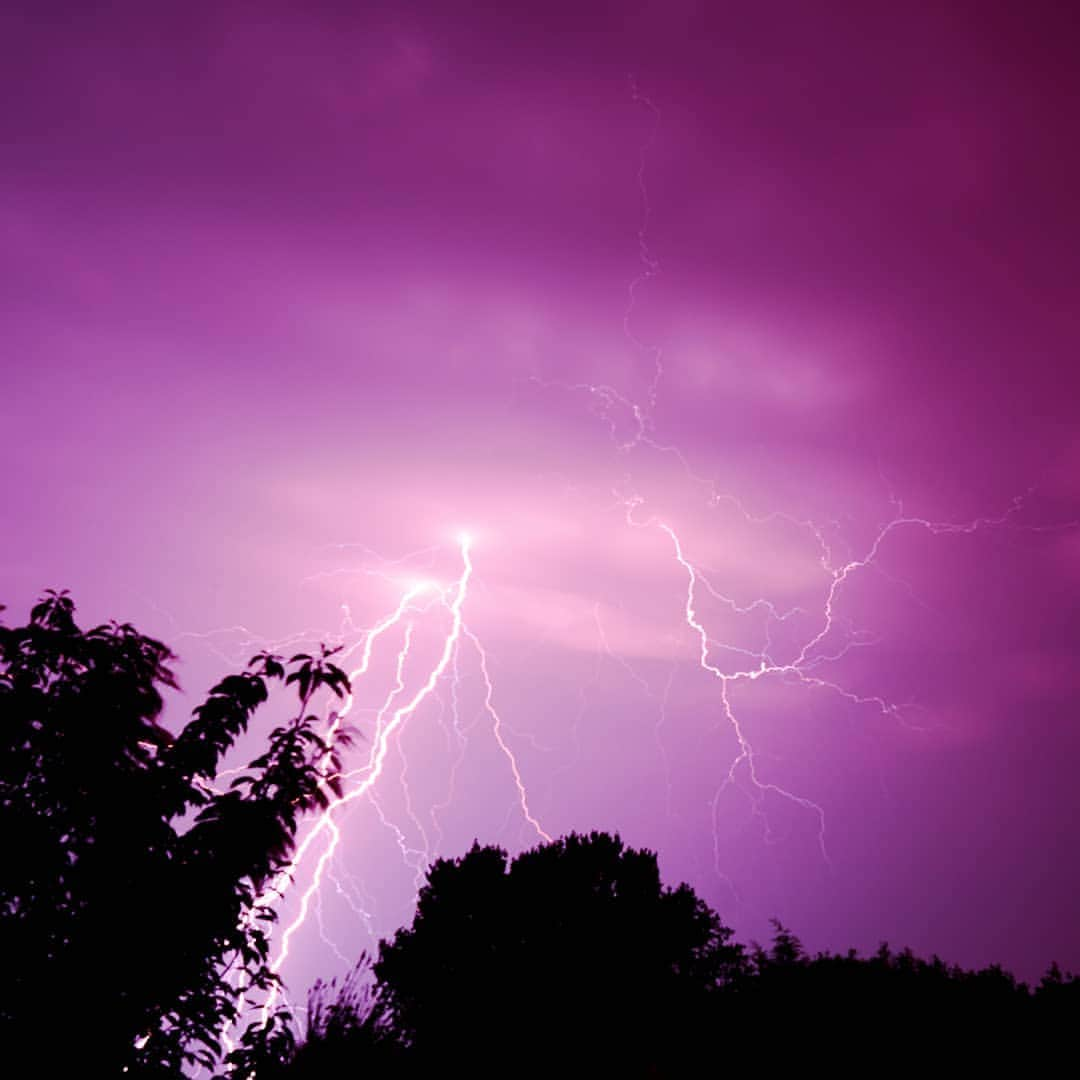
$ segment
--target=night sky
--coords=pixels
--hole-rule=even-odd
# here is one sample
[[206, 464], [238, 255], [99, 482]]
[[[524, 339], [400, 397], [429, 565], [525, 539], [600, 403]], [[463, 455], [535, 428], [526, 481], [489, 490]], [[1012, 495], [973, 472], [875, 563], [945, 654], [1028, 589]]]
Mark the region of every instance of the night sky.
[[[359, 733], [347, 763], [367, 786], [335, 819], [341, 838], [282, 971], [295, 990], [336, 972], [407, 919], [428, 859], [490, 841], [518, 851], [549, 835], [601, 827], [658, 852], [666, 880], [688, 880], [744, 939], [765, 937], [777, 915], [813, 949], [905, 945], [969, 966], [999, 961], [1030, 980], [1054, 960], [1080, 968], [1078, 859], [1080, 512], [1077, 345], [1080, 334], [1080, 102], [1074, 18], [1062, 4], [532, 4], [224, 3], [5, 4], [0, 20], [0, 416], [6, 449], [0, 596], [18, 620], [43, 587], [70, 587], [84, 624], [116, 617], [165, 640], [181, 655], [174, 727], [213, 681], [265, 646], [342, 642], [355, 670], [368, 630], [415, 590], [413, 605], [375, 643], [348, 719]], [[292, 921], [329, 832], [309, 849], [281, 918]], [[463, 531], [474, 570], [462, 594]], [[430, 694], [387, 726], [430, 679]]]

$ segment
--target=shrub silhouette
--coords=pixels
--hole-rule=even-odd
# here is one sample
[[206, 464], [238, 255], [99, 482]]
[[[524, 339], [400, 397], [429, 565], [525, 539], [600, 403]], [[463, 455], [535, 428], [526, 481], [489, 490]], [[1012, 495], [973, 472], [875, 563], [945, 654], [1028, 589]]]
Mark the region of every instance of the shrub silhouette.
[[379, 988], [373, 984], [370, 958], [366, 954], [340, 984], [335, 980], [316, 982], [307, 996], [304, 1038], [299, 1044], [283, 1040], [277, 1047], [267, 1047], [257, 1067], [259, 1080], [313, 1080], [355, 1071], [360, 1067], [368, 1077], [412, 1075], [412, 1060], [403, 1041], [388, 1021]]

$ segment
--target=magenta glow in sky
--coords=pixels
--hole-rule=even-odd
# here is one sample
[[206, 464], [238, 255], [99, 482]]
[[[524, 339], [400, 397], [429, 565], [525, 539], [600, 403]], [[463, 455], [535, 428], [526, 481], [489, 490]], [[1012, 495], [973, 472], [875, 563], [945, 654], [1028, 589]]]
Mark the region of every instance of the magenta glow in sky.
[[[214, 679], [266, 644], [328, 639], [354, 646], [421, 581], [449, 591], [425, 610], [385, 634], [356, 690], [357, 769], [375, 748], [378, 713], [401, 679], [405, 702], [440, 661], [469, 532], [473, 567], [456, 647], [426, 698], [392, 734], [378, 783], [341, 812], [341, 842], [283, 972], [298, 990], [407, 921], [426, 859], [483, 841], [518, 849], [538, 839], [521, 802], [549, 834], [602, 827], [658, 851], [668, 880], [688, 879], [744, 937], [765, 935], [775, 914], [817, 948], [903, 944], [968, 965], [999, 961], [1032, 978], [1053, 959], [1080, 967], [1076, 825], [1080, 475], [1077, 377], [1080, 158], [1073, 27], [1059, 5], [899, 5], [892, 14], [858, 5], [668, 3], [612, 6], [363, 4], [6, 5], [0, 28], [0, 288], [4, 333], [1, 410], [8, 451], [0, 593], [16, 618], [45, 586], [71, 587], [85, 622], [117, 616], [169, 641], [183, 658], [177, 723]], [[313, 867], [307, 862], [282, 916], [289, 923]]]

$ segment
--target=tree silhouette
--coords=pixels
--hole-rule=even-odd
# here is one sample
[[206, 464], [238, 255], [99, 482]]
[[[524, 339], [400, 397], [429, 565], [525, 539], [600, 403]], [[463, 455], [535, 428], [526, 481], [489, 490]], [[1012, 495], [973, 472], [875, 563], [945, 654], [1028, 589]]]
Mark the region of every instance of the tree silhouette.
[[660, 1057], [668, 1057], [712, 997], [735, 979], [743, 967], [742, 948], [730, 943], [731, 933], [686, 884], [673, 889], [662, 886], [654, 853], [626, 848], [618, 837], [595, 832], [587, 836], [572, 835], [524, 853], [508, 864], [504, 850], [476, 845], [461, 859], [437, 861], [430, 869], [412, 925], [381, 946], [375, 968], [387, 1017], [409, 1048], [414, 1065], [456, 1062], [484, 1070], [506, 1063], [553, 1064], [570, 1056], [579, 1063], [587, 1060], [644, 1075]]
[[727, 1010], [750, 1045], [769, 1045], [773, 1066], [805, 1067], [808, 1061], [853, 1068], [887, 1050], [893, 1066], [901, 1062], [925, 1066], [928, 1060], [969, 1072], [978, 1064], [1000, 1069], [1000, 1052], [1059, 1052], [1067, 1046], [1080, 1014], [1080, 979], [1063, 975], [1055, 965], [1034, 991], [996, 964], [975, 971], [948, 964], [937, 955], [925, 961], [908, 949], [894, 951], [885, 943], [869, 958], [855, 952], [809, 954], [790, 930], [776, 920], [771, 948], [755, 945], [750, 950], [751, 970]]
[[1080, 980], [1053, 967], [1034, 992], [996, 965], [974, 972], [882, 945], [874, 955], [809, 953], [795, 934], [776, 920], [771, 944], [743, 950], [690, 888], [663, 889], [652, 854], [624, 848], [619, 838], [595, 832], [544, 845], [508, 863], [505, 851], [476, 844], [463, 858], [434, 863], [411, 926], [381, 944], [373, 985], [361, 981], [368, 968], [362, 964], [333, 1000], [334, 984], [318, 984], [310, 999], [307, 1038], [259, 1073], [262, 1080], [327, 1080], [358, 1071], [370, 1077], [441, 1075], [691, 1077], [736, 1070], [803, 1073], [811, 1066], [845, 1073], [904, 1064], [965, 1075], [977, 1066], [1000, 1072], [1001, 1052], [1024, 1053], [1026, 1060], [1070, 1051], [1080, 1008]]
[[[79, 629], [67, 593], [49, 592], [32, 610], [27, 626], [0, 628], [0, 834], [6, 841], [0, 868], [0, 951], [5, 969], [0, 989], [0, 1018], [9, 1054], [25, 1054], [45, 1075], [61, 1074], [76, 1061], [106, 1075], [176, 1076], [192, 1064], [212, 1068], [221, 1056], [220, 1034], [237, 1017], [242, 997], [265, 993], [275, 981], [268, 963], [268, 930], [274, 914], [262, 893], [267, 883], [285, 867], [300, 817], [337, 790], [337, 748], [348, 740], [342, 731], [331, 742], [319, 734], [312, 698], [324, 687], [343, 697], [349, 682], [328, 651], [284, 661], [267, 653], [254, 657], [247, 671], [222, 679], [177, 737], [159, 723], [165, 688], [176, 688], [168, 647], [125, 624]], [[246, 728], [274, 680], [294, 685], [301, 705], [296, 716], [271, 732], [263, 753], [224, 788], [217, 776], [223, 757]], [[239, 1063], [268, 1032], [254, 1024], [237, 1054]]]

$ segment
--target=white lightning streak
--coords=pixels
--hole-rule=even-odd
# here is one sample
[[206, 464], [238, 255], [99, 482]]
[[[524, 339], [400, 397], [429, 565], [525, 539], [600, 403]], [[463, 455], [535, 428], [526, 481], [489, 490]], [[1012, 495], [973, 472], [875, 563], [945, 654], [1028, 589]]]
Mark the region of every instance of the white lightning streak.
[[[468, 537], [462, 537], [460, 544], [463, 572], [452, 589], [453, 596], [448, 606], [451, 617], [451, 626], [437, 661], [420, 687], [407, 702], [394, 710], [389, 723], [379, 723], [368, 763], [360, 772], [366, 774], [360, 782], [340, 797], [336, 798], [320, 816], [299, 847], [287, 871], [278, 877], [276, 885], [264, 891], [260, 904], [271, 902], [273, 895], [280, 895], [281, 887], [315, 840], [329, 832], [330, 840], [317, 863], [309, 886], [302, 895], [298, 913], [283, 933], [273, 968], [277, 972], [288, 958], [291, 939], [306, 919], [313, 895], [321, 886], [325, 870], [340, 843], [341, 833], [333, 818], [340, 808], [366, 795], [381, 775], [388, 752], [390, 739], [401, 726], [430, 696], [447, 667], [462, 632], [462, 611], [473, 570]], [[390, 616], [379, 625], [383, 632], [405, 613], [409, 601], [404, 597], [394, 616]], [[368, 636], [359, 670], [366, 670], [371, 658], [372, 635]], [[264, 1024], [277, 997], [276, 988], [268, 997], [261, 1012]], [[408, 642], [399, 657], [399, 677], [408, 649]], [[423, 587], [418, 586], [405, 597], [415, 596]], [[351, 695], [342, 716], [354, 701]]]
[[502, 735], [503, 720], [493, 704], [493, 686], [488, 668], [487, 655], [478, 638], [466, 627], [463, 632], [472, 642], [478, 652], [485, 690], [484, 707], [491, 717], [493, 724], [493, 735], [509, 764], [517, 791], [521, 810], [525, 819], [533, 828], [541, 839], [547, 842], [552, 842], [552, 836], [544, 830], [529, 808], [527, 792], [515, 756]]

